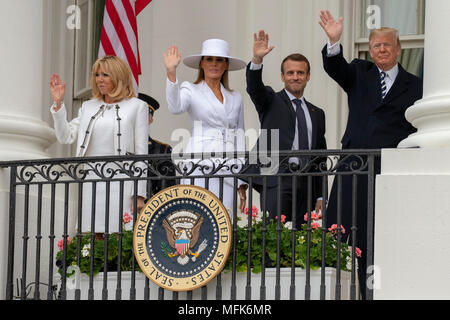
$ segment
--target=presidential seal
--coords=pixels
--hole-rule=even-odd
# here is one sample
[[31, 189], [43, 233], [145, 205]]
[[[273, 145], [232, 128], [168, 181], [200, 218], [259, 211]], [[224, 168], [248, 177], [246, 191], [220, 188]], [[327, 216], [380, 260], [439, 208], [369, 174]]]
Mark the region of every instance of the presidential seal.
[[189, 291], [205, 285], [219, 273], [225, 265], [231, 248], [232, 228], [227, 210], [214, 194], [203, 188], [191, 185], [177, 185], [162, 190], [153, 196], [142, 210], [135, 224], [133, 245], [135, 256], [141, 269], [147, 277], [160, 287], [174, 291]]

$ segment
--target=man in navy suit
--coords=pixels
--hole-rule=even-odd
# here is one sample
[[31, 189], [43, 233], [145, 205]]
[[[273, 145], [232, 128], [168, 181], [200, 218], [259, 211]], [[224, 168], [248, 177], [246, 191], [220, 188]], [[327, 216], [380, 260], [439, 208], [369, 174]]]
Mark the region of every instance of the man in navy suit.
[[[354, 59], [350, 64], [344, 59], [340, 40], [343, 28], [342, 17], [336, 21], [329, 11], [321, 11], [319, 23], [327, 35], [329, 40], [322, 52], [324, 69], [339, 85], [347, 93], [349, 110], [346, 130], [341, 141], [343, 149], [367, 149], [396, 148], [398, 143], [417, 130], [405, 119], [405, 110], [422, 97], [423, 85], [419, 78], [407, 72], [397, 61], [401, 51], [401, 47], [397, 30], [390, 28], [373, 29], [369, 37], [369, 53], [374, 62], [358, 59]], [[362, 250], [363, 258], [358, 260], [359, 270], [359, 278], [362, 295], [365, 299], [366, 279], [366, 260], [364, 256], [367, 251], [367, 212], [368, 182], [367, 177], [359, 176], [357, 180], [356, 218], [357, 222], [356, 245]], [[327, 225], [335, 224], [338, 220], [337, 211], [341, 212], [343, 225], [349, 234], [352, 226], [352, 196], [353, 192], [352, 176], [342, 176], [342, 192], [341, 211], [337, 207], [337, 201], [338, 187], [335, 179], [333, 185], [327, 209]], [[380, 159], [375, 159], [375, 174], [380, 173]], [[348, 163], [356, 158], [349, 158]]]
[[[284, 90], [276, 92], [270, 87], [263, 84], [262, 77], [263, 58], [274, 48], [268, 46], [268, 35], [261, 29], [258, 34], [254, 34], [253, 60], [248, 64], [246, 73], [247, 91], [251, 98], [258, 113], [262, 129], [267, 135], [267, 143], [261, 143], [261, 135], [255, 147], [261, 151], [271, 152], [272, 138], [277, 138], [278, 150], [297, 150], [326, 149], [325, 130], [325, 115], [323, 110], [313, 105], [303, 97], [304, 90], [310, 78], [310, 65], [308, 59], [299, 53], [292, 54], [285, 58], [281, 65], [281, 79], [284, 84]], [[308, 195], [308, 183], [306, 177], [298, 178], [297, 192], [292, 191], [292, 177], [282, 178], [281, 185], [278, 184], [278, 178], [274, 176], [266, 176], [266, 178], [256, 176], [252, 181], [256, 190], [261, 194], [261, 208], [269, 212], [269, 219], [274, 219], [278, 214], [278, 205], [281, 213], [285, 215], [288, 222], [293, 218], [292, 201], [296, 199], [295, 219], [297, 228], [303, 221], [303, 217], [308, 209], [321, 208], [321, 179], [316, 177], [310, 183], [310, 194]], [[309, 158], [292, 158], [280, 159], [279, 167], [273, 173], [283, 173], [304, 168]], [[254, 166], [246, 173], [258, 173], [260, 169]], [[277, 202], [279, 193], [281, 202]], [[267, 192], [264, 198], [264, 188]]]

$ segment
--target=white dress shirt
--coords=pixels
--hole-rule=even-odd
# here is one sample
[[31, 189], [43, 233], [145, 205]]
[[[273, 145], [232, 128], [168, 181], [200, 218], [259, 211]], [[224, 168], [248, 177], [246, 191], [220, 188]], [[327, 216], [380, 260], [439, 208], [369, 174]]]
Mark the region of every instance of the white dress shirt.
[[[306, 103], [304, 98], [303, 96], [299, 99], [301, 102], [301, 106], [304, 112], [307, 127], [308, 141], [308, 146], [311, 151], [312, 143], [312, 123], [309, 111], [306, 105]], [[295, 134], [293, 143], [292, 150], [298, 150], [298, 144], [299, 139], [298, 134], [298, 120], [296, 116], [295, 127]], [[284, 89], [286, 93], [290, 99], [295, 112], [297, 112], [297, 105], [292, 101], [297, 98], [288, 91]]]

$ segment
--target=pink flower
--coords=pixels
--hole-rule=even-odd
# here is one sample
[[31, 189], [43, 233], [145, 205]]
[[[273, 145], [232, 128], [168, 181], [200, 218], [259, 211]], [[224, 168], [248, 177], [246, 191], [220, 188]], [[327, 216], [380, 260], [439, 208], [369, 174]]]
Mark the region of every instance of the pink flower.
[[[285, 223], [286, 217], [285, 215], [281, 214], [281, 223]], [[277, 219], [278, 219], [278, 216], [274, 217]]]
[[[59, 250], [63, 250], [64, 244], [64, 239], [60, 239], [57, 244], [57, 245], [59, 249]], [[68, 237], [67, 240], [67, 244], [71, 243], [70, 242], [70, 237]]]
[[[252, 206], [252, 218], [256, 219], [258, 215], [258, 208], [256, 206]], [[248, 216], [248, 208], [247, 206], [244, 210], [244, 214]]]
[[[333, 233], [336, 233], [337, 231], [337, 224], [333, 224], [330, 228], [328, 228], [329, 231]], [[344, 234], [345, 234], [345, 229], [341, 224], [341, 233]]]
[[[355, 253], [358, 258], [361, 258], [362, 254], [362, 252], [360, 248], [356, 247], [355, 248]], [[350, 245], [349, 248], [350, 252], [352, 252], [352, 248]]]
[[311, 224], [311, 228], [314, 230], [318, 228], [320, 228], [320, 224], [316, 222], [312, 222]]
[[[318, 214], [313, 211], [312, 213], [311, 211], [311, 221], [316, 221], [320, 219], [320, 218], [319, 214]], [[304, 221], [308, 221], [308, 214], [307, 212], [304, 216]]]
[[131, 220], [132, 222], [132, 217], [127, 211], [125, 214], [124, 212], [123, 218], [123, 222], [126, 224], [130, 222]]
[[[256, 206], [252, 206], [252, 214], [253, 216], [256, 212], [257, 215], [258, 211], [258, 208]], [[247, 216], [248, 214], [248, 208], [247, 206], [244, 210], [244, 212]]]

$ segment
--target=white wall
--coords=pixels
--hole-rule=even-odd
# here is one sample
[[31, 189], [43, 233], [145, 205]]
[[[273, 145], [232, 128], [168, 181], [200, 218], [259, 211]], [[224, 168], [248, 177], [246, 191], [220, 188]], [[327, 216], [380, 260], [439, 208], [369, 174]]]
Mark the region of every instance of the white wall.
[[[320, 9], [329, 9], [336, 15], [346, 15], [347, 23], [344, 38], [345, 51], [348, 56], [352, 51], [351, 35], [352, 25], [352, 6], [348, 2], [342, 3], [336, 1], [284, 0], [280, 1], [262, 0], [230, 1], [206, 0], [166, 0], [152, 2], [138, 15], [138, 26], [142, 73], [140, 77], [140, 90], [153, 96], [161, 103], [161, 108], [156, 112], [151, 131], [153, 136], [167, 143], [174, 144], [170, 139], [172, 131], [178, 128], [190, 128], [187, 115], [173, 115], [168, 112], [165, 97], [165, 69], [163, 61], [163, 54], [171, 44], [179, 46], [183, 58], [200, 52], [202, 42], [209, 38], [221, 38], [229, 42], [232, 55], [250, 62], [252, 55], [253, 33], [263, 29], [270, 34], [270, 42], [276, 47], [264, 60], [263, 80], [277, 91], [283, 88], [280, 78], [280, 63], [284, 57], [294, 52], [299, 52], [307, 56], [311, 64], [311, 80], [306, 89], [305, 97], [312, 103], [325, 109], [327, 122], [327, 137], [329, 149], [341, 148], [339, 142], [346, 119], [346, 102], [342, 100], [342, 93], [333, 80], [326, 75], [322, 66], [321, 50], [326, 42], [325, 34], [318, 23]], [[259, 120], [253, 105], [245, 90], [245, 69], [230, 73], [231, 88], [241, 92], [244, 99], [246, 129], [251, 128], [259, 129]], [[181, 64], [176, 72], [180, 81], [195, 81], [196, 71]], [[252, 141], [248, 147], [252, 148]]]
[[[249, 62], [252, 58], [253, 34], [262, 28], [269, 34], [270, 42], [276, 47], [264, 60], [263, 81], [277, 91], [282, 89], [280, 65], [285, 56], [295, 52], [303, 53], [309, 60], [311, 65], [311, 79], [305, 91], [305, 98], [312, 103], [324, 109], [326, 116], [326, 138], [329, 149], [340, 149], [340, 142], [346, 122], [347, 114], [346, 96], [333, 80], [323, 71], [321, 51], [327, 40], [324, 32], [318, 23], [320, 10], [328, 9], [336, 16], [344, 16], [346, 21], [343, 37], [344, 53], [348, 59], [352, 59], [353, 47], [353, 1], [312, 0], [283, 0], [279, 1], [267, 0], [230, 0], [226, 1], [214, 0], [170, 0], [158, 1], [154, 0], [138, 15], [138, 31], [142, 73], [140, 77], [140, 91], [151, 95], [160, 102], [160, 108], [155, 114], [155, 120], [150, 128], [151, 136], [173, 146], [181, 142], [171, 140], [172, 132], [179, 128], [191, 129], [188, 114], [173, 115], [168, 111], [165, 95], [166, 73], [162, 55], [170, 45], [178, 45], [183, 58], [189, 55], [200, 53], [202, 42], [210, 38], [221, 38], [229, 42], [231, 55]], [[231, 88], [240, 92], [244, 100], [245, 130], [254, 129], [259, 130], [260, 126], [258, 115], [246, 91], [245, 78], [245, 69], [238, 71], [230, 72], [230, 82]], [[181, 63], [177, 70], [178, 81], [194, 81], [197, 75], [196, 70], [187, 67]], [[251, 149], [256, 141], [257, 135], [247, 135], [247, 150]], [[259, 193], [253, 192], [253, 203], [259, 206]]]

